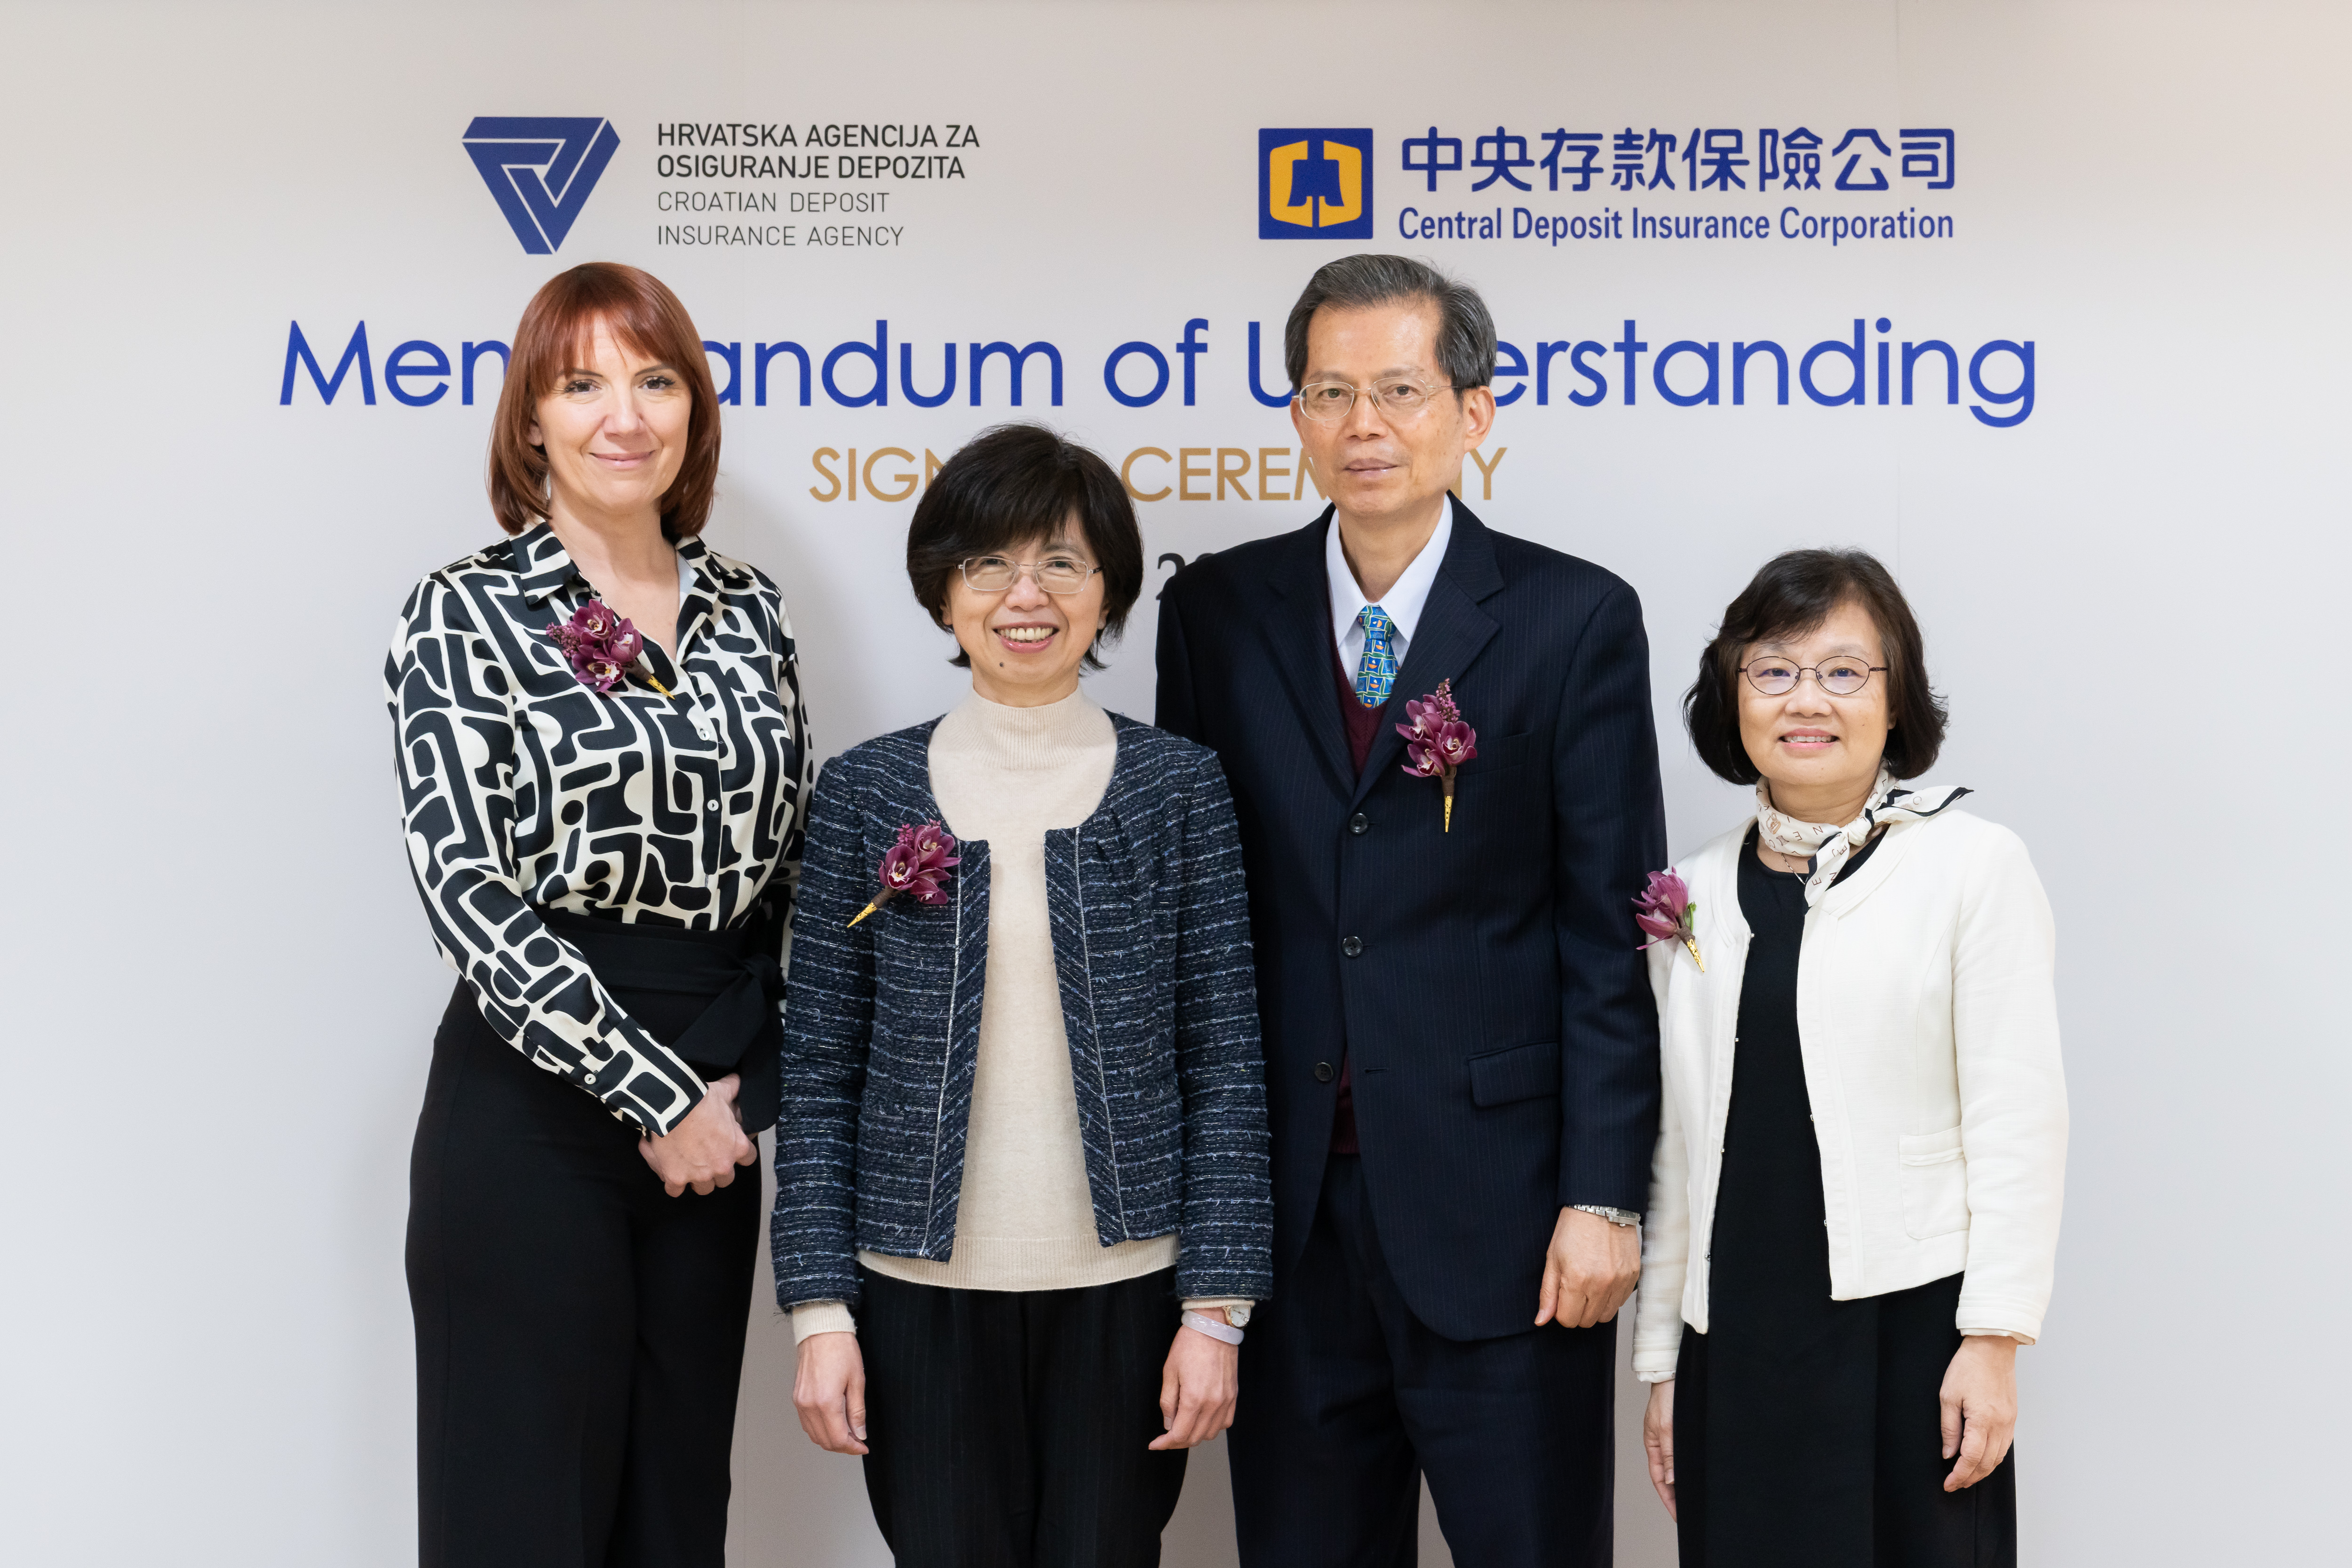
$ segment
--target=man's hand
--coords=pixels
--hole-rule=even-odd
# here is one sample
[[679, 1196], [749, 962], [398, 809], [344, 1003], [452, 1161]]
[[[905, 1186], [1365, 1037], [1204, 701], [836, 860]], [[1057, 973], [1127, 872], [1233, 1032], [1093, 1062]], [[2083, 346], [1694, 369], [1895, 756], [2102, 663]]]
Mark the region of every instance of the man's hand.
[[1239, 1349], [1188, 1327], [1179, 1327], [1164, 1367], [1160, 1405], [1167, 1431], [1147, 1446], [1153, 1450], [1187, 1449], [1217, 1436], [1232, 1426], [1237, 1403]]
[[798, 1345], [793, 1399], [802, 1426], [814, 1443], [829, 1451], [855, 1455], [866, 1454], [866, 1379], [860, 1346], [855, 1332], [830, 1331], [810, 1335]]
[[2015, 1354], [2019, 1342], [2008, 1336], [1968, 1336], [1948, 1368], [1940, 1391], [1943, 1458], [1958, 1459], [1943, 1486], [1948, 1493], [1974, 1485], [1996, 1469], [2011, 1449], [2017, 1415]]
[[1640, 1275], [1640, 1227], [1616, 1225], [1596, 1215], [1563, 1206], [1548, 1251], [1535, 1324], [1538, 1327], [1555, 1320], [1564, 1326], [1583, 1328], [1612, 1320], [1637, 1286]]
[[672, 1197], [682, 1195], [689, 1185], [699, 1195], [731, 1184], [736, 1167], [757, 1163], [758, 1148], [743, 1132], [735, 1098], [740, 1085], [738, 1074], [729, 1074], [711, 1081], [704, 1097], [666, 1137], [640, 1139], [640, 1152]]
[[1643, 1423], [1643, 1435], [1650, 1478], [1672, 1521], [1677, 1519], [1675, 1482], [1675, 1445], [1673, 1423], [1675, 1380], [1671, 1379], [1652, 1384]]

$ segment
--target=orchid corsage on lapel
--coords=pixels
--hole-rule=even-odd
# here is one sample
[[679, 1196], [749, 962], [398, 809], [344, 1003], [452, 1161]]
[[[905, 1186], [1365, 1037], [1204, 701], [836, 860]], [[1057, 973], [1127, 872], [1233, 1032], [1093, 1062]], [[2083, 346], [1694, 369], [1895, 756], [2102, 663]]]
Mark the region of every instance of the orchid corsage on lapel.
[[1417, 700], [1409, 700], [1405, 706], [1410, 723], [1395, 726], [1407, 742], [1410, 760], [1402, 770], [1411, 776], [1440, 779], [1444, 794], [1444, 831], [1449, 832], [1455, 793], [1455, 775], [1461, 764], [1476, 757], [1475, 731], [1464, 719], [1450, 691], [1450, 679], [1442, 680], [1436, 690]]
[[945, 905], [950, 900], [944, 887], [949, 868], [960, 865], [960, 858], [952, 854], [957, 842], [938, 821], [921, 825], [901, 824], [896, 842], [881, 861], [877, 875], [882, 887], [871, 901], [847, 923], [853, 927], [902, 892], [927, 905]]
[[[592, 596], [565, 622], [550, 626], [545, 631], [562, 652], [581, 683], [602, 694], [610, 692], [644, 657], [644, 638], [630, 621], [619, 616], [599, 599]], [[671, 694], [647, 672], [646, 682], [666, 699]]]
[[1671, 870], [1649, 872], [1647, 888], [1633, 900], [1636, 924], [1654, 940], [1638, 945], [1643, 950], [1667, 941], [1678, 941], [1686, 948], [1702, 973], [1706, 969], [1695, 934], [1696, 902], [1690, 900], [1685, 883]]

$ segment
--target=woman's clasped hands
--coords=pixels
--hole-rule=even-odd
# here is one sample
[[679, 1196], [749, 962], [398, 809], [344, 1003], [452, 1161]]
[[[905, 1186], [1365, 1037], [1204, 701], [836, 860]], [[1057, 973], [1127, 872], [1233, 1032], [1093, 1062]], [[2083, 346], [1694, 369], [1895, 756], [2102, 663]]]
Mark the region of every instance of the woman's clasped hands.
[[753, 1165], [759, 1158], [756, 1144], [744, 1133], [736, 1098], [740, 1089], [740, 1076], [731, 1073], [710, 1081], [705, 1096], [667, 1136], [640, 1138], [640, 1153], [673, 1197], [681, 1195], [689, 1188], [703, 1195], [731, 1184], [737, 1167]]

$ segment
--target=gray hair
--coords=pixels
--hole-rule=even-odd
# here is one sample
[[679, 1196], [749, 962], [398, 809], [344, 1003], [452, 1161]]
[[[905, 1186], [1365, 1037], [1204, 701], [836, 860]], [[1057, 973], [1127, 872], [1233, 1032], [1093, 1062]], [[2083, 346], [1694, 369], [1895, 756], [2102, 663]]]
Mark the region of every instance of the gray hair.
[[1478, 291], [1422, 261], [1393, 255], [1359, 254], [1335, 259], [1317, 270], [1291, 310], [1285, 327], [1286, 367], [1294, 393], [1304, 384], [1307, 357], [1307, 333], [1313, 316], [1319, 308], [1359, 309], [1420, 300], [1436, 306], [1440, 318], [1436, 346], [1438, 364], [1457, 391], [1489, 384], [1496, 362], [1496, 336], [1491, 315]]

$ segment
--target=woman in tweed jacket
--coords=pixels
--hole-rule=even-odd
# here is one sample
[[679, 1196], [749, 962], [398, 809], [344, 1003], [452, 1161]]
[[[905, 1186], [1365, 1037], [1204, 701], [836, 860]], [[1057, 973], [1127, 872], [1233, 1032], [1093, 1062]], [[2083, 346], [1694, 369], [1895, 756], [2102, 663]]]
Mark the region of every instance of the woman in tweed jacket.
[[1098, 642], [1116, 636], [1142, 586], [1143, 547], [1124, 488], [1100, 458], [1039, 428], [1013, 425], [984, 434], [942, 467], [913, 516], [908, 565], [918, 600], [957, 638], [974, 693], [943, 718], [863, 743], [825, 767], [812, 800], [786, 1012], [772, 1247], [779, 1294], [801, 1342], [795, 1402], [814, 1442], [862, 1456], [876, 1518], [900, 1563], [1151, 1563], [1181, 1489], [1185, 1450], [1231, 1424], [1243, 1322], [1270, 1287], [1267, 1128], [1247, 909], [1232, 799], [1213, 752], [1093, 705], [1077, 683]]

